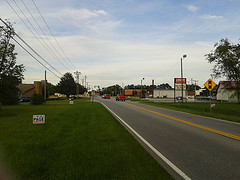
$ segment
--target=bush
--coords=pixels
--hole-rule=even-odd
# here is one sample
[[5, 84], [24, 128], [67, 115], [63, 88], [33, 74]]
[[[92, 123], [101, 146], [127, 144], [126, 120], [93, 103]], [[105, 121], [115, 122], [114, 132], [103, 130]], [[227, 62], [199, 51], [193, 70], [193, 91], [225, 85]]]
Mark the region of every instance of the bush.
[[40, 105], [44, 103], [44, 100], [41, 94], [34, 93], [32, 97], [31, 98], [31, 104], [36, 105]]

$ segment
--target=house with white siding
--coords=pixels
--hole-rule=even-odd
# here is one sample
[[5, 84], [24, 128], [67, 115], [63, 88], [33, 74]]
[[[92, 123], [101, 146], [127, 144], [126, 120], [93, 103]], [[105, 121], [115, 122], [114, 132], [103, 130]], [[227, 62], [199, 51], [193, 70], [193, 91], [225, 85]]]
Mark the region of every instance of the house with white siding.
[[236, 95], [234, 95], [236, 92], [237, 82], [235, 81], [220, 81], [217, 88], [217, 101], [226, 102], [237, 102], [238, 100]]

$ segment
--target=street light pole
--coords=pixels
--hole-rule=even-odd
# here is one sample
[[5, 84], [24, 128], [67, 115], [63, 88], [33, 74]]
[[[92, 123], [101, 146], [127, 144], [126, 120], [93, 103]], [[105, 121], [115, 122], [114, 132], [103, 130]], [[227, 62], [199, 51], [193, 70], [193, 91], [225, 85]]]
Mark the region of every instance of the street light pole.
[[182, 104], [183, 102], [183, 69], [182, 62], [183, 58], [186, 58], [187, 56], [188, 55], [183, 55], [183, 57], [181, 59], [181, 84], [182, 98]]
[[141, 97], [139, 98], [142, 98], [142, 81], [146, 78], [142, 78], [141, 81]]

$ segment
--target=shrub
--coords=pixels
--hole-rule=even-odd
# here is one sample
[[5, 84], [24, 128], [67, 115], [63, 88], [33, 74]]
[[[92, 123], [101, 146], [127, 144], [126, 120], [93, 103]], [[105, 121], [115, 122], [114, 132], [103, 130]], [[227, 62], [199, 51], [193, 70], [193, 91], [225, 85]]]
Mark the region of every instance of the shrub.
[[44, 100], [41, 94], [34, 93], [32, 97], [31, 98], [31, 104], [36, 105], [40, 105], [44, 103]]

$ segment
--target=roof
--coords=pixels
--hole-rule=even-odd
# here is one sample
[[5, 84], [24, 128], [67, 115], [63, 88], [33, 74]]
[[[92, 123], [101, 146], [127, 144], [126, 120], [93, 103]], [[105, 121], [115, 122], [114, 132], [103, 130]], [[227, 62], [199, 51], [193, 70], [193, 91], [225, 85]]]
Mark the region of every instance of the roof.
[[33, 89], [34, 89], [34, 84], [20, 84], [17, 86], [19, 90], [23, 93], [25, 93]]
[[237, 87], [237, 81], [220, 81], [218, 85], [218, 86], [217, 90], [221, 85], [226, 89], [231, 90], [232, 89], [236, 89]]

